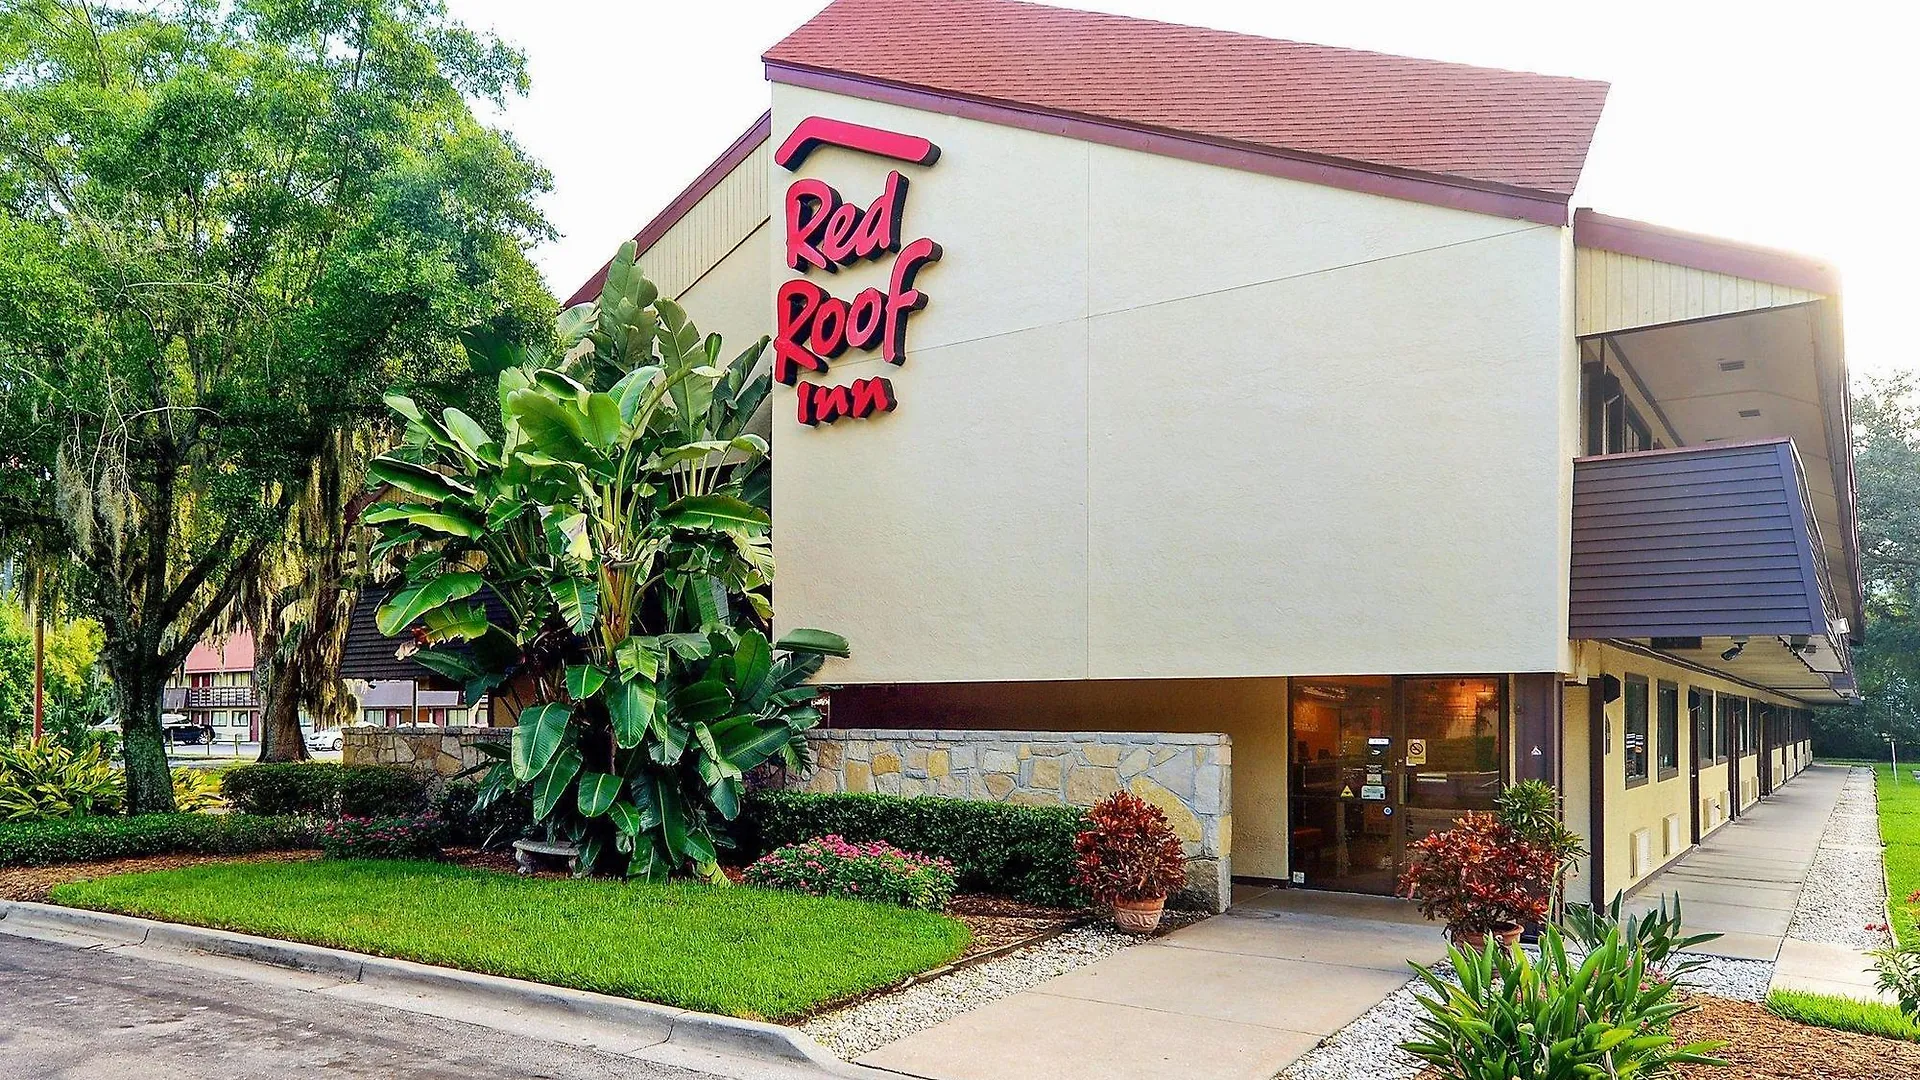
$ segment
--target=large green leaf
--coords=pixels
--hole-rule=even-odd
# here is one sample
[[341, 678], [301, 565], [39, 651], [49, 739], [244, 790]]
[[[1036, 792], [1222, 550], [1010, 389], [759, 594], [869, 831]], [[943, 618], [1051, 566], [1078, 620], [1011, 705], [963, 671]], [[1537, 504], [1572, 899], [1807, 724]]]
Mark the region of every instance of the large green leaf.
[[572, 403], [559, 401], [538, 389], [520, 389], [508, 395], [507, 406], [521, 431], [526, 435], [533, 447], [557, 460], [582, 465], [589, 463], [593, 456], [584, 440], [584, 417]]
[[556, 703], [549, 703], [529, 707], [522, 712], [513, 733], [511, 760], [515, 778], [525, 783], [543, 772], [552, 761], [560, 746], [571, 712], [568, 706]]
[[667, 717], [664, 713], [656, 711], [652, 718], [651, 727], [657, 739], [651, 750], [651, 756], [656, 763], [669, 766], [676, 764], [684, 754], [690, 737], [690, 731], [686, 726]]
[[388, 637], [398, 636], [425, 613], [478, 592], [485, 582], [479, 574], [467, 572], [445, 574], [416, 586], [398, 591], [376, 610], [376, 627], [381, 634]]
[[373, 459], [367, 468], [370, 479], [387, 484], [420, 498], [437, 501], [456, 496], [471, 496], [474, 490], [466, 484], [420, 465], [387, 455]]
[[565, 679], [569, 697], [576, 703], [586, 701], [598, 693], [607, 680], [607, 673], [589, 663], [582, 665], [570, 665], [566, 668]]
[[656, 783], [653, 788], [661, 827], [670, 855], [685, 856], [689, 834], [689, 824], [683, 802], [675, 786], [670, 783]]
[[709, 677], [679, 688], [673, 696], [676, 714], [688, 722], [710, 720], [725, 716], [734, 711], [734, 695], [732, 690], [725, 682]]
[[604, 448], [613, 446], [619, 439], [622, 423], [619, 406], [612, 397], [604, 393], [595, 393], [588, 396], [585, 403], [583, 430], [584, 438], [593, 445]]
[[622, 674], [651, 681], [659, 677], [661, 654], [660, 646], [656, 639], [637, 636], [629, 638], [615, 649], [615, 658]]
[[654, 391], [654, 381], [663, 373], [659, 366], [647, 365], [634, 369], [621, 379], [610, 392], [617, 402], [622, 420], [628, 423], [634, 423], [641, 407]]
[[442, 414], [447, 429], [465, 452], [474, 459], [497, 466], [501, 461], [497, 441], [482, 426], [461, 410], [448, 407]]
[[599, 587], [597, 583], [570, 577], [562, 577], [549, 582], [549, 590], [564, 620], [577, 633], [585, 634], [593, 623], [599, 608]]
[[483, 604], [470, 599], [451, 603], [425, 613], [422, 617], [428, 640], [437, 643], [453, 641], [466, 641], [481, 636], [489, 627], [488, 615]]
[[581, 774], [577, 797], [577, 806], [581, 814], [589, 818], [601, 816], [612, 806], [623, 782], [620, 777], [610, 774], [589, 771]]
[[544, 821], [564, 796], [569, 786], [581, 770], [582, 758], [577, 750], [568, 747], [556, 754], [550, 765], [535, 778], [533, 787], [534, 801], [534, 816], [536, 821]]
[[766, 638], [756, 630], [750, 629], [741, 633], [739, 643], [734, 653], [733, 678], [736, 693], [743, 709], [757, 711], [776, 687], [772, 674], [773, 670], [771, 651]]
[[608, 811], [618, 833], [625, 837], [632, 838], [641, 832], [641, 815], [630, 802], [616, 799], [609, 804]]
[[792, 652], [817, 654], [844, 658], [850, 656], [850, 647], [847, 639], [838, 634], [818, 629], [798, 628], [787, 633], [775, 643], [775, 647]]
[[623, 679], [617, 681], [608, 694], [607, 702], [617, 744], [622, 749], [629, 749], [640, 744], [653, 718], [656, 706], [656, 694], [654, 686], [650, 682], [637, 678]]
[[664, 524], [674, 527], [722, 532], [743, 532], [751, 535], [764, 532], [772, 521], [767, 513], [733, 496], [713, 494], [688, 496], [675, 501], [662, 511], [660, 519]]
[[769, 727], [754, 726], [735, 729], [723, 736], [716, 736], [720, 754], [735, 768], [744, 775], [773, 756], [794, 737], [790, 729], [782, 724]]

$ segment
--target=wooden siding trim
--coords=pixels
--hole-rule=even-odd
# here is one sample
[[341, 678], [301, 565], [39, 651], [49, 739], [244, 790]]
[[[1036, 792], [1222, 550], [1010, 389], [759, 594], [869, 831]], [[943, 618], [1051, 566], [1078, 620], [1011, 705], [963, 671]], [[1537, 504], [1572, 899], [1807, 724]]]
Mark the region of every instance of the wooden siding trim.
[[1807, 303], [1825, 298], [1820, 292], [1655, 259], [1585, 246], [1576, 226], [1575, 276], [1576, 336], [1587, 337]]

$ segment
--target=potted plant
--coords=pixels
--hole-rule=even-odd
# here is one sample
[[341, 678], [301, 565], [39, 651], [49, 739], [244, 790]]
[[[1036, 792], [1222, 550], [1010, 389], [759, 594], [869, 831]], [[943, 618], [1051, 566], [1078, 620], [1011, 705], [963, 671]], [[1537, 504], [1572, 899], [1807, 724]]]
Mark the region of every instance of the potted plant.
[[1089, 827], [1076, 837], [1077, 868], [1075, 882], [1088, 890], [1096, 903], [1112, 907], [1116, 928], [1128, 933], [1149, 934], [1159, 927], [1167, 896], [1186, 884], [1186, 862], [1179, 839], [1158, 807], [1123, 790], [1108, 797], [1087, 812]]
[[1414, 900], [1429, 919], [1445, 919], [1448, 934], [1457, 944], [1476, 950], [1483, 949], [1490, 935], [1510, 947], [1518, 941], [1526, 924], [1545, 922], [1559, 877], [1560, 861], [1553, 851], [1521, 839], [1493, 812], [1468, 811], [1452, 828], [1430, 834], [1408, 845], [1413, 861], [1399, 882], [1399, 893]]

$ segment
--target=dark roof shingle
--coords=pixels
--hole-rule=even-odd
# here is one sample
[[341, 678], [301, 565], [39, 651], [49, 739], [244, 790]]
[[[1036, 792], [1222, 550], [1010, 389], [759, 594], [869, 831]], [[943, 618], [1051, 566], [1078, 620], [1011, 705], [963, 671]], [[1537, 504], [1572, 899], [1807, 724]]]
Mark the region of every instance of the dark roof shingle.
[[1606, 83], [1380, 54], [1005, 0], [838, 0], [764, 54], [770, 66], [792, 66], [1249, 146], [1569, 197], [1581, 171], [1607, 91]]

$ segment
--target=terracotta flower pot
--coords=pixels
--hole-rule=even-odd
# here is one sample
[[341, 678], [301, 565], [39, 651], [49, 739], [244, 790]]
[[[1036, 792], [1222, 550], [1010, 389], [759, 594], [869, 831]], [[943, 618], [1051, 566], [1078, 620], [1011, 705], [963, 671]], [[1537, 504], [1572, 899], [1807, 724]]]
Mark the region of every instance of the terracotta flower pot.
[[[1463, 932], [1453, 934], [1456, 944], [1465, 949], [1484, 952], [1487, 934], [1480, 932]], [[1512, 950], [1518, 943], [1523, 933], [1523, 928], [1518, 925], [1509, 924], [1495, 931], [1495, 935], [1505, 948]]]
[[1161, 922], [1166, 898], [1163, 896], [1144, 900], [1115, 900], [1113, 907], [1113, 916], [1116, 928], [1127, 933], [1143, 935], [1153, 933]]

